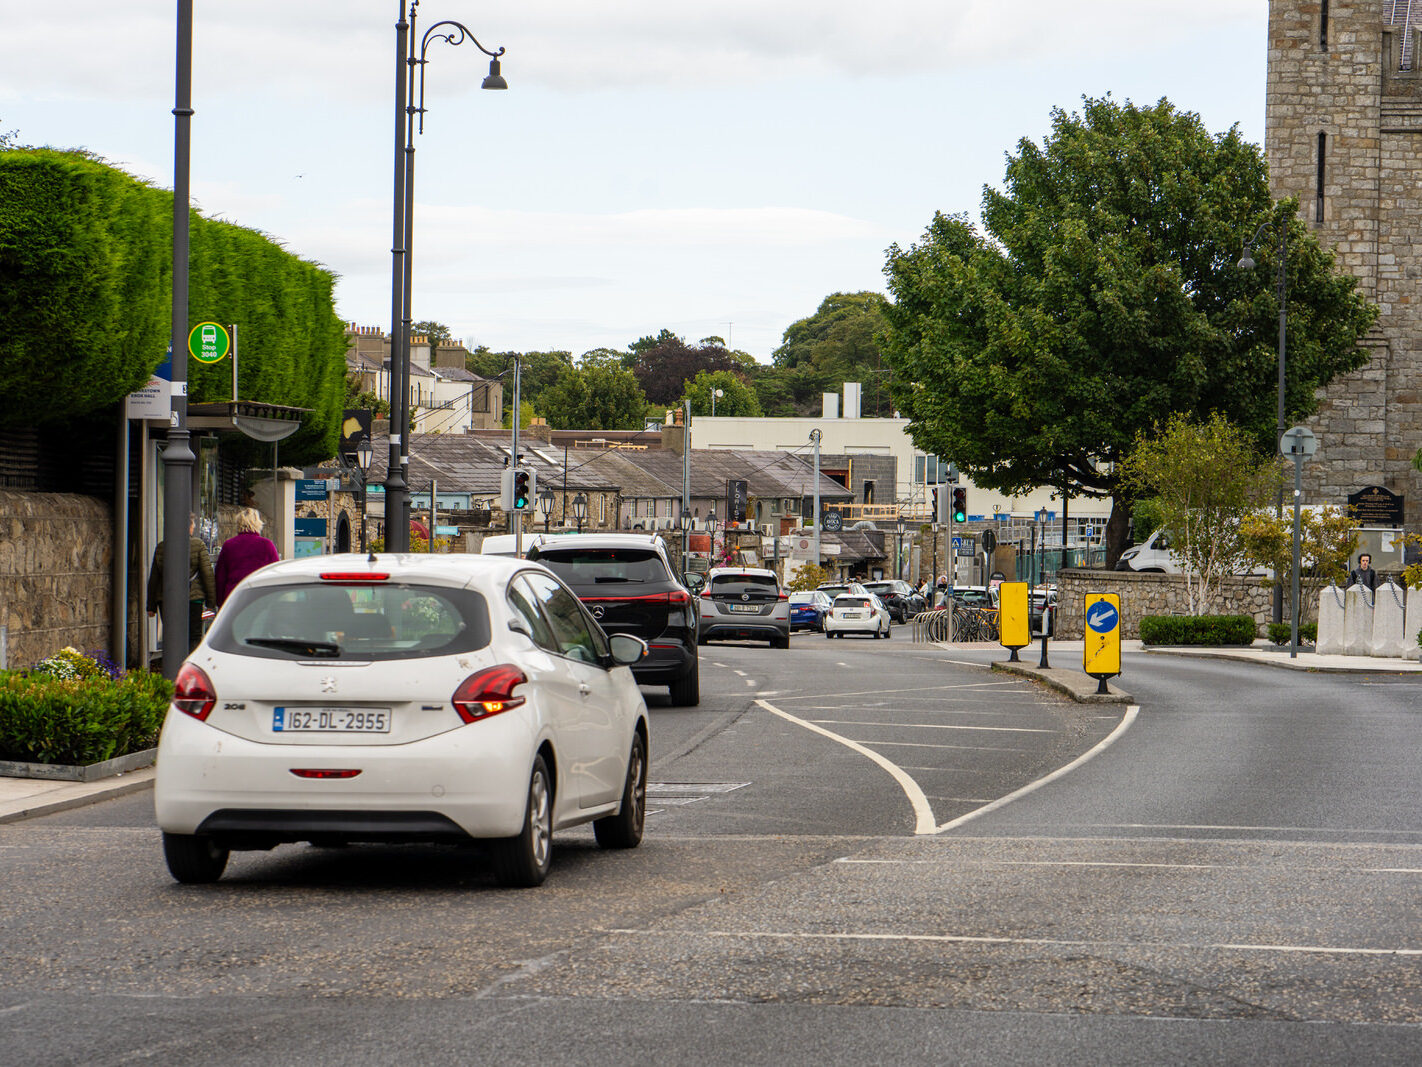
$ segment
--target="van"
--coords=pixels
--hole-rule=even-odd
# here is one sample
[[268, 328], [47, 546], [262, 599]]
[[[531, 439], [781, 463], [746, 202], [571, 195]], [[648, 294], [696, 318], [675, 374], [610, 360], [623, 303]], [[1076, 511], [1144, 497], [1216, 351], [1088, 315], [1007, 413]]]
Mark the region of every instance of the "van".
[[1114, 569], [1171, 574], [1182, 574], [1184, 569], [1180, 561], [1171, 550], [1170, 537], [1167, 531], [1158, 527], [1143, 544], [1125, 550], [1118, 560]]
[[[513, 557], [517, 555], [516, 544], [516, 535], [510, 534], [485, 536], [480, 549], [481, 554]], [[522, 545], [524, 557], [535, 547], [545, 540], [544, 534], [531, 532], [523, 534]]]

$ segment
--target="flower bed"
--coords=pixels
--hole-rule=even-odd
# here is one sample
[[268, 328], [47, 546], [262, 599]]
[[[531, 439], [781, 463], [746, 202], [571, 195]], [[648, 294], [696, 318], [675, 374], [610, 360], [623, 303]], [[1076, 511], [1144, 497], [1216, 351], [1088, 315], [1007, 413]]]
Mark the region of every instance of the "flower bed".
[[172, 683], [161, 675], [142, 671], [120, 672], [101, 654], [86, 656], [69, 647], [27, 671], [0, 671], [0, 761], [84, 766], [116, 760], [154, 747], [172, 695]]

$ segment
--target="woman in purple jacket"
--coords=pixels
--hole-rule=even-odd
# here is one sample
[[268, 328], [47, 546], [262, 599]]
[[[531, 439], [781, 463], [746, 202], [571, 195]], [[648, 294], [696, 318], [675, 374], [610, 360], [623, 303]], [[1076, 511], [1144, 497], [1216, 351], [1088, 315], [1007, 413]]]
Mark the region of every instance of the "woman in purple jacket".
[[243, 578], [262, 567], [279, 560], [279, 554], [274, 543], [260, 533], [264, 524], [260, 512], [248, 506], [239, 512], [237, 523], [239, 532], [225, 541], [221, 548], [215, 568], [218, 606], [222, 605], [232, 590]]

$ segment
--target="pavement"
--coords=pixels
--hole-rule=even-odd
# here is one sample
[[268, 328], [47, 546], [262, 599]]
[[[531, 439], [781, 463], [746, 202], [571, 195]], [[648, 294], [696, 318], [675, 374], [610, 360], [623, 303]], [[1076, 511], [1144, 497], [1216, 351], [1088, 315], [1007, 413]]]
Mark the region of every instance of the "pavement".
[[[0, 776], [0, 825], [54, 813], [151, 788], [156, 771], [149, 767], [90, 782], [75, 782]], [[1149, 654], [1221, 658], [1251, 662], [1280, 669], [1321, 672], [1422, 674], [1422, 663], [1412, 660], [1364, 656], [1321, 655], [1304, 648], [1293, 658], [1287, 645], [1281, 649], [1264, 641], [1240, 648], [1144, 647], [1139, 641], [1122, 641], [1122, 653], [1143, 651]], [[1047, 667], [1042, 669], [1039, 643], [1020, 650], [1018, 663], [1007, 662], [1008, 650], [1000, 649], [1002, 657], [991, 662], [991, 670], [1030, 676], [1082, 703], [1134, 703], [1131, 694], [1108, 682], [1104, 694], [1098, 693], [1099, 681], [1081, 672], [1083, 641], [1049, 641]], [[953, 651], [954, 645], [940, 643], [940, 647]]]

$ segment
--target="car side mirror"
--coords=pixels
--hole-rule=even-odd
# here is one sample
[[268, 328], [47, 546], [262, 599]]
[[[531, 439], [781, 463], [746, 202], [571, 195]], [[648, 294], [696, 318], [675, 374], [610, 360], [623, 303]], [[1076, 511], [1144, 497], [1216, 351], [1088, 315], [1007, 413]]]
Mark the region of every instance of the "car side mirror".
[[609, 643], [613, 661], [619, 665], [629, 665], [637, 662], [648, 654], [648, 645], [640, 638], [630, 634], [619, 634], [609, 635]]

